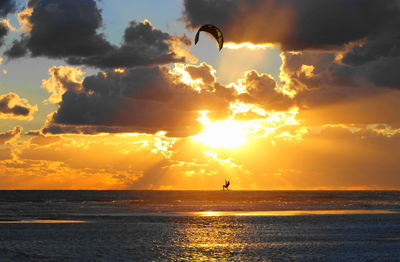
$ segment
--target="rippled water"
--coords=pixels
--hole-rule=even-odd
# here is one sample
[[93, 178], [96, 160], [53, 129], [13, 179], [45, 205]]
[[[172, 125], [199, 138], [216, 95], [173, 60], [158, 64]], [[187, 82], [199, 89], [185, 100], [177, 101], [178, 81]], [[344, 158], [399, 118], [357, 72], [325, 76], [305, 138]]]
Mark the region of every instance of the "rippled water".
[[[383, 192], [375, 191], [363, 192], [317, 191], [240, 192], [202, 191], [0, 191], [0, 261], [187, 261], [358, 261], [400, 261], [400, 235], [399, 192]], [[68, 223], [68, 221], [78, 221], [87, 223]]]

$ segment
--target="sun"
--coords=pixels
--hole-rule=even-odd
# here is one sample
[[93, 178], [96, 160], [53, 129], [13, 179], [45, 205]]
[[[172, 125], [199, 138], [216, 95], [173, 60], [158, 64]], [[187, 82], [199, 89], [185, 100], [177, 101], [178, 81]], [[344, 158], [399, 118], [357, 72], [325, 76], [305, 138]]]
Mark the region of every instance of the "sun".
[[[223, 120], [213, 121], [207, 117], [209, 110], [199, 111], [200, 116], [197, 120], [204, 126], [202, 132], [192, 137], [195, 141], [200, 142], [211, 148], [219, 148], [230, 149], [237, 148], [258, 139], [265, 138], [290, 140], [295, 139], [299, 140], [306, 131], [305, 129], [299, 128], [293, 134], [285, 129], [285, 127], [294, 126], [298, 126], [299, 122], [295, 119], [298, 112], [298, 108], [293, 108], [286, 112], [267, 112], [252, 105], [248, 104], [234, 104], [230, 106], [233, 114], [230, 118]], [[237, 113], [250, 112], [257, 113], [262, 118], [251, 119], [242, 121], [234, 119]]]
[[237, 121], [230, 119], [226, 120], [213, 122], [207, 124], [202, 132], [198, 134], [193, 137], [196, 141], [201, 142], [212, 148], [228, 148], [226, 149], [235, 148], [244, 145], [247, 141], [247, 131], [246, 133], [247, 125], [243, 122]]
[[202, 132], [192, 137], [195, 141], [200, 142], [212, 148], [220, 148], [231, 149], [236, 148], [248, 143], [249, 137], [253, 134], [255, 129], [257, 125], [250, 121], [239, 121], [235, 120], [233, 116], [230, 118], [223, 120], [213, 121], [209, 119], [207, 115], [210, 111], [205, 110], [200, 112], [199, 110], [200, 116], [197, 120], [205, 127]]

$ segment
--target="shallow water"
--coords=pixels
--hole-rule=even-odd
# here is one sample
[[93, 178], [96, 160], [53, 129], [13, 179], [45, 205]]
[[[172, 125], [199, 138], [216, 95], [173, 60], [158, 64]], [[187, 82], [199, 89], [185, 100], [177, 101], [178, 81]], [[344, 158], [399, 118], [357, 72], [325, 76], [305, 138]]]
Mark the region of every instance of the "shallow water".
[[52, 223], [85, 223], [88, 221], [76, 220], [62, 220], [56, 219], [58, 220], [46, 219], [33, 219], [29, 220], [6, 220], [0, 221], [0, 224], [13, 224], [20, 223], [18, 224], [25, 223], [45, 223], [43, 224]]
[[[302, 191], [288, 192], [263, 192], [173, 191], [125, 191], [121, 192], [113, 191], [34, 191], [0, 191], [0, 220], [7, 223], [0, 223], [0, 261], [157, 261], [161, 260], [194, 261], [342, 261], [400, 261], [400, 221], [398, 192], [334, 192], [306, 192]], [[53, 223], [56, 221], [84, 221], [88, 223]], [[11, 221], [41, 221], [38, 223], [9, 223]]]

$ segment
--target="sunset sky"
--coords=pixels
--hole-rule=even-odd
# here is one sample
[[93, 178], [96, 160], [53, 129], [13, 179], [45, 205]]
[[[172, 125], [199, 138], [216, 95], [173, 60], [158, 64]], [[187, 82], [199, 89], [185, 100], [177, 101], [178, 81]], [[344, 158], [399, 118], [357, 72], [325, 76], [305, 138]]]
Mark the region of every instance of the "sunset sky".
[[[231, 190], [294, 189], [400, 189], [400, 0], [182, 0], [0, 0], [0, 189], [220, 189], [225, 179], [231, 180]], [[202, 31], [198, 44], [194, 45], [193, 40], [198, 28], [204, 24], [215, 24], [224, 34], [224, 47], [220, 52], [214, 39]]]

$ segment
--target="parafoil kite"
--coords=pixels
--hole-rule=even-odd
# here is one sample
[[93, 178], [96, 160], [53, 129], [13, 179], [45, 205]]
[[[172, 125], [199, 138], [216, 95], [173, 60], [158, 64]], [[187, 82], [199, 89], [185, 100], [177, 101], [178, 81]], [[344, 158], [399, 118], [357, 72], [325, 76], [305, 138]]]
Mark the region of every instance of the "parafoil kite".
[[201, 26], [197, 32], [195, 38], [195, 44], [197, 44], [199, 37], [200, 32], [203, 31], [208, 33], [212, 35], [216, 40], [218, 42], [219, 50], [221, 50], [223, 46], [223, 41], [224, 43], [222, 32], [215, 26], [211, 24], [207, 24], [202, 26]]

